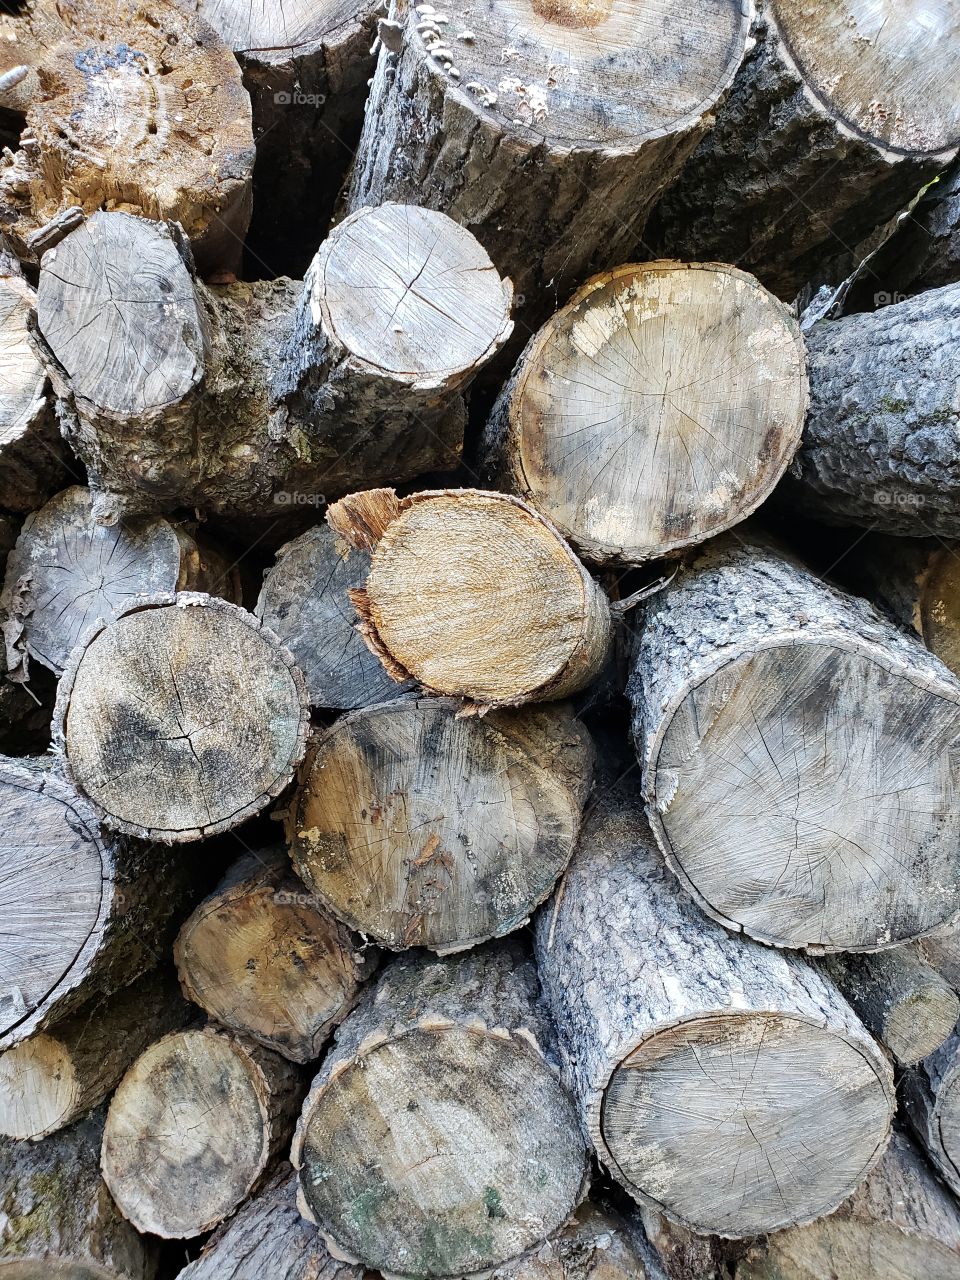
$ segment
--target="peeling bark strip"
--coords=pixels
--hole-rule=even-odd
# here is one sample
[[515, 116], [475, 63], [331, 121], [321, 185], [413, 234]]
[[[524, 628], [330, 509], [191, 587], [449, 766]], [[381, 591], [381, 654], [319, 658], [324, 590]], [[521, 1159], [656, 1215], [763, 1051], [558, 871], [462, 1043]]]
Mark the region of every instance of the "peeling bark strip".
[[741, 521], [768, 496], [784, 472], [799, 443], [807, 401], [804, 345], [791, 312], [746, 274], [729, 267], [661, 262], [620, 268], [593, 278], [534, 336], [494, 408], [484, 441], [492, 480], [518, 493], [557, 527], [589, 561], [640, 563], [697, 543]]
[[171, 918], [188, 905], [194, 892], [194, 871], [164, 851], [103, 835], [91, 810], [45, 761], [0, 758], [0, 801], [5, 833], [0, 852], [0, 1049], [7, 1049], [46, 1026], [76, 1012], [86, 1002], [119, 990], [153, 967], [172, 939]]
[[422, 945], [441, 952], [461, 950], [519, 928], [550, 892], [572, 854], [592, 776], [593, 749], [586, 731], [564, 705], [493, 711], [486, 718], [455, 716], [459, 703], [444, 699], [404, 699], [348, 714], [315, 741], [299, 774], [300, 786], [287, 818], [287, 833], [297, 873], [327, 908], [358, 931], [393, 950]]
[[144, 1239], [124, 1220], [101, 1180], [97, 1161], [104, 1118], [101, 1112], [42, 1143], [24, 1143], [0, 1138], [0, 1277], [9, 1280], [155, 1280], [159, 1263], [156, 1242]]
[[371, 567], [364, 588], [349, 592], [360, 616], [360, 631], [395, 680], [416, 679], [426, 692], [470, 699], [479, 708], [563, 698], [585, 687], [600, 673], [610, 642], [610, 612], [605, 595], [553, 526], [520, 500], [503, 494], [468, 489], [425, 491], [400, 500], [391, 488], [350, 495], [327, 510], [328, 523], [356, 547], [372, 550]]
[[267, 850], [244, 857], [232, 868], [215, 892], [197, 907], [181, 929], [173, 952], [185, 994], [220, 1025], [253, 1039], [296, 1063], [316, 1060], [331, 1029], [349, 1012], [373, 966], [375, 952], [360, 953], [359, 943], [347, 929], [319, 910], [291, 869], [283, 850]]
[[516, 947], [499, 945], [450, 961], [413, 954], [394, 960], [337, 1032], [336, 1041], [307, 1097], [290, 1156], [301, 1180], [301, 1210], [317, 1222], [333, 1253], [399, 1277], [448, 1278], [483, 1274], [532, 1248], [565, 1223], [585, 1193], [590, 1161], [571, 1104], [548, 1060], [553, 1032], [539, 1004], [535, 970]]
[[304, 752], [309, 713], [303, 680], [288, 651], [252, 615], [219, 599], [196, 592], [142, 599], [113, 623], [92, 632], [73, 654], [58, 688], [53, 731], [68, 776], [111, 829], [167, 843], [196, 840], [234, 827], [258, 811], [287, 786]]
[[911, 1123], [930, 1157], [948, 1185], [956, 1195], [960, 1196], [960, 1029], [904, 1078], [903, 1101]]
[[134, 1059], [160, 1035], [184, 1025], [191, 1016], [190, 1007], [180, 994], [175, 975], [166, 970], [155, 970], [109, 997], [96, 999], [50, 1029], [36, 1034], [0, 1055], [0, 1134], [17, 1139], [39, 1139], [64, 1128], [100, 1104], [112, 1091]]
[[239, 604], [239, 575], [223, 556], [195, 538], [184, 525], [173, 525], [161, 519], [135, 521], [106, 528], [93, 520], [90, 490], [76, 485], [57, 494], [45, 507], [27, 517], [13, 551], [8, 556], [0, 610], [4, 616], [9, 666], [13, 657], [21, 662], [24, 651], [60, 676], [72, 651], [94, 625], [113, 622], [140, 596], [181, 591], [208, 591]]
[[630, 1239], [630, 1235], [623, 1221], [610, 1212], [586, 1201], [580, 1208], [572, 1221], [531, 1254], [497, 1269], [490, 1280], [645, 1280], [648, 1274]]
[[541, 911], [536, 928], [537, 957], [546, 998], [557, 1022], [564, 1072], [601, 1160], [634, 1197], [696, 1231], [737, 1238], [772, 1231], [830, 1213], [860, 1184], [884, 1149], [895, 1105], [892, 1074], [885, 1058], [835, 987], [801, 960], [730, 934], [691, 905], [657, 855], [638, 802], [619, 794], [594, 810], [569, 870], [562, 899]]
[[644, 792], [655, 836], [681, 882], [711, 916], [764, 942], [817, 952], [878, 950], [936, 930], [960, 911], [960, 799], [956, 764], [960, 737], [960, 685], [935, 657], [864, 603], [834, 590], [765, 543], [737, 538], [715, 543], [668, 589], [650, 601], [628, 692], [634, 707], [633, 733], [644, 769]]
[[19, 258], [36, 260], [30, 236], [73, 205], [85, 211], [124, 209], [153, 219], [178, 221], [190, 238], [202, 271], [233, 270], [238, 264], [250, 216], [254, 151], [249, 101], [234, 56], [211, 27], [170, 0], [112, 0], [106, 8], [96, 0], [32, 0], [15, 30], [31, 70], [19, 93], [28, 106], [20, 150], [0, 161], [0, 230]]
[[128, 1071], [110, 1103], [104, 1130], [101, 1164], [104, 1179], [121, 1212], [140, 1231], [168, 1238], [189, 1238], [210, 1230], [242, 1204], [288, 1141], [303, 1092], [300, 1076], [293, 1064], [253, 1043], [211, 1028], [177, 1032], [154, 1043]]
[[960, 462], [955, 444], [960, 423], [960, 283], [869, 313], [822, 321], [807, 333], [811, 401], [806, 430], [783, 495], [807, 516], [833, 524], [856, 525], [908, 536], [960, 537]]
[[276, 517], [281, 506], [322, 500], [359, 486], [454, 466], [461, 450], [464, 414], [462, 391], [510, 334], [510, 290], [475, 239], [442, 214], [392, 205], [359, 212], [339, 226], [321, 248], [303, 283], [280, 280], [206, 288], [194, 278], [187, 248], [175, 227], [117, 214], [97, 214], [43, 257], [36, 320], [58, 396], [63, 430], [89, 470], [96, 518], [110, 524], [121, 516], [186, 506]]
[[536, 0], [532, 8], [512, 0], [490, 5], [468, 0], [449, 15], [438, 8], [396, 0], [391, 10], [391, 36], [379, 57], [347, 202], [351, 209], [391, 199], [430, 204], [471, 229], [523, 297], [526, 314], [539, 323], [551, 296], [562, 299], [592, 272], [635, 257], [649, 209], [713, 122], [712, 111], [729, 85], [744, 54], [752, 6], [735, 0], [614, 5], [605, 0]]
[[960, 35], [960, 18], [952, 6], [930, 7], [891, 0], [848, 0], [816, 7], [803, 0], [767, 0], [757, 46], [744, 63], [715, 123], [651, 219], [648, 239], [663, 256], [732, 262], [754, 273], [771, 291], [790, 301], [826, 260], [851, 247], [906, 206], [920, 188], [948, 163], [960, 143], [960, 103], [956, 91], [956, 50]]

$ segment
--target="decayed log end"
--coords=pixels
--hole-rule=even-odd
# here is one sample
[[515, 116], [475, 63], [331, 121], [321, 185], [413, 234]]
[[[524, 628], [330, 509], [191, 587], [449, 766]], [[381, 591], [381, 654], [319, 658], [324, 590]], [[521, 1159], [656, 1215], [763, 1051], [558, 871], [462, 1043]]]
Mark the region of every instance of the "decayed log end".
[[639, 563], [699, 542], [743, 520], [772, 492], [799, 444], [807, 403], [804, 345], [793, 314], [751, 277], [731, 267], [662, 262], [619, 268], [589, 281], [531, 342], [495, 410], [486, 435], [493, 470], [559, 528], [588, 560]]
[[287, 832], [297, 873], [328, 908], [358, 931], [393, 950], [422, 945], [442, 952], [463, 949], [519, 928], [550, 892], [572, 853], [592, 775], [592, 747], [586, 732], [564, 706], [491, 712], [487, 717], [456, 717], [456, 702], [440, 699], [400, 700], [345, 715], [314, 744], [300, 773], [300, 787], [288, 813]]
[[261, 809], [286, 786], [303, 754], [309, 713], [305, 687], [288, 651], [250, 613], [199, 592], [142, 601], [112, 624], [93, 632], [73, 654], [59, 686], [54, 731], [70, 778], [110, 828], [168, 843], [196, 840], [233, 827]]
[[648, 1273], [622, 1220], [595, 1204], [588, 1202], [580, 1207], [571, 1222], [530, 1255], [495, 1270], [490, 1280], [646, 1280]]
[[68, 6], [36, 0], [25, 16], [26, 38], [36, 57], [26, 131], [19, 152], [0, 169], [0, 191], [7, 209], [2, 229], [21, 257], [32, 258], [30, 236], [71, 205], [90, 213], [102, 208], [137, 211], [153, 219], [179, 221], [192, 242], [200, 265], [204, 270], [231, 269], [238, 265], [251, 210], [251, 181], [254, 153], [249, 102], [234, 55], [207, 24], [169, 0], [115, 0], [105, 8], [94, 0], [76, 0]]
[[[519, 500], [506, 495], [475, 490], [426, 491], [400, 501], [397, 516], [386, 524], [373, 550], [370, 570], [362, 595], [351, 596], [361, 611], [362, 632], [394, 678], [413, 677], [428, 692], [465, 698], [482, 707], [564, 697], [592, 682], [602, 665], [610, 640], [610, 609], [605, 596], [552, 525]], [[330, 519], [335, 529], [357, 524], [349, 503], [334, 506]]]

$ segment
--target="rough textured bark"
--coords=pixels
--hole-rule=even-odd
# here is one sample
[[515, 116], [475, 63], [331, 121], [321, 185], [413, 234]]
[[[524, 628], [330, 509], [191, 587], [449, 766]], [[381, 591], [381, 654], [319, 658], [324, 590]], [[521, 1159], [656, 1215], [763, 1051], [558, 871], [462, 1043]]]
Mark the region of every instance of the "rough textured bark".
[[631, 1239], [630, 1233], [624, 1222], [611, 1212], [591, 1202], [585, 1202], [570, 1223], [526, 1257], [515, 1261], [493, 1272], [491, 1280], [657, 1280], [647, 1270]]
[[960, 403], [960, 285], [952, 285], [872, 312], [819, 322], [807, 334], [811, 403], [805, 431], [784, 496], [805, 514], [829, 523], [865, 526], [900, 535], [960, 537], [960, 471], [955, 444]]
[[254, 151], [249, 101], [234, 56], [211, 27], [169, 0], [115, 0], [107, 9], [95, 0], [31, 0], [14, 29], [18, 58], [30, 71], [8, 104], [26, 106], [26, 127], [19, 150], [0, 159], [0, 232], [18, 257], [34, 262], [57, 235], [44, 230], [68, 210], [121, 209], [180, 223], [192, 242], [203, 271], [232, 271], [238, 264], [250, 216]]
[[356, 613], [348, 598], [348, 588], [361, 586], [369, 570], [369, 554], [352, 548], [323, 524], [310, 529], [278, 550], [276, 564], [265, 576], [255, 613], [286, 643], [306, 679], [312, 706], [333, 709], [352, 709], [387, 700], [402, 691], [356, 631]]
[[251, 613], [202, 593], [180, 593], [141, 598], [110, 625], [98, 626], [73, 653], [58, 688], [54, 728], [56, 746], [67, 776], [110, 829], [168, 843], [195, 840], [232, 828], [259, 811], [288, 785], [304, 753], [309, 711], [303, 679], [288, 651]]
[[323, 244], [303, 283], [284, 279], [207, 289], [195, 280], [187, 248], [176, 227], [120, 214], [97, 214], [45, 255], [38, 288], [37, 331], [58, 396], [62, 430], [89, 470], [96, 518], [109, 524], [122, 515], [187, 506], [277, 518], [285, 507], [315, 504], [352, 488], [455, 466], [462, 443], [465, 386], [509, 335], [511, 291], [476, 240], [440, 213], [389, 204], [358, 213], [341, 224]]
[[754, 274], [777, 295], [790, 301], [828, 258], [854, 245], [908, 204], [917, 191], [949, 162], [960, 141], [960, 120], [951, 67], [960, 26], [953, 10], [931, 11], [890, 1], [847, 0], [831, 6], [812, 6], [801, 0], [767, 0], [756, 33], [758, 38], [717, 115], [717, 121], [651, 219], [647, 239], [662, 256], [735, 263]]
[[648, 603], [629, 692], [634, 708], [634, 738], [644, 771], [644, 793], [653, 830], [671, 867], [702, 908], [724, 924], [770, 943], [820, 952], [879, 950], [933, 931], [956, 916], [960, 903], [960, 828], [955, 765], [960, 725], [960, 687], [949, 671], [918, 642], [855, 598], [842, 595], [763, 541], [738, 537], [712, 543], [680, 578]]
[[181, 929], [173, 952], [185, 994], [224, 1027], [248, 1036], [296, 1063], [316, 1060], [331, 1029], [347, 1015], [373, 965], [374, 955], [360, 950], [359, 940], [319, 909], [293, 873], [283, 850], [267, 850], [245, 856], [232, 868], [213, 894], [198, 906]]
[[191, 531], [192, 527], [159, 519], [133, 521], [107, 528], [94, 521], [89, 490], [77, 485], [61, 492], [25, 521], [13, 552], [8, 556], [0, 609], [4, 622], [8, 669], [20, 674], [31, 656], [60, 676], [74, 648], [94, 625], [113, 622], [139, 596], [188, 590], [210, 592], [239, 604], [240, 598], [239, 574], [230, 561]]
[[905, 1076], [903, 1083], [903, 1104], [914, 1130], [946, 1183], [956, 1195], [960, 1196], [960, 1030], [956, 1030], [946, 1042]]
[[823, 961], [827, 973], [839, 987], [869, 1030], [887, 1046], [900, 1065], [913, 1065], [940, 1047], [952, 1033], [960, 1016], [960, 999], [949, 984], [911, 948], [898, 948], [888, 952], [862, 956], [839, 955]]
[[198, 870], [156, 848], [103, 835], [91, 810], [45, 761], [1, 758], [0, 791], [5, 833], [0, 853], [0, 941], [0, 1049], [6, 1049], [53, 1022], [73, 1014], [88, 1001], [115, 992], [155, 966], [158, 958], [171, 943], [177, 913], [186, 909], [197, 892]]
[[337, 1032], [336, 1041], [307, 1097], [290, 1156], [301, 1177], [300, 1209], [317, 1222], [333, 1253], [396, 1276], [424, 1278], [482, 1274], [530, 1250], [567, 1221], [586, 1191], [588, 1157], [571, 1102], [557, 1081], [550, 1059], [553, 1031], [541, 1006], [535, 971], [517, 948], [502, 944], [450, 961], [411, 954], [393, 962]]
[[618, 793], [593, 810], [557, 902], [541, 911], [536, 928], [537, 959], [546, 999], [556, 1018], [564, 1074], [601, 1161], [634, 1197], [697, 1231], [736, 1238], [779, 1229], [828, 1214], [858, 1186], [884, 1150], [895, 1105], [892, 1074], [885, 1058], [834, 985], [798, 958], [754, 944], [708, 920], [686, 898], [658, 856], [637, 799]]
[[137, 1060], [122, 1080], [110, 1104], [105, 1125], [101, 1161], [103, 1177], [121, 1212], [138, 1230], [168, 1238], [189, 1238], [210, 1230], [240, 1206], [288, 1141], [303, 1092], [299, 1072], [291, 1063], [256, 1044], [211, 1028], [177, 1032], [158, 1041]]
[[903, 219], [896, 232], [871, 263], [874, 305], [887, 305], [901, 293], [919, 293], [925, 290], [960, 282], [960, 165], [956, 164], [929, 188], [909, 217]]
[[111, 996], [98, 998], [45, 1032], [39, 1032], [0, 1055], [0, 1134], [17, 1139], [40, 1139], [67, 1126], [100, 1104], [115, 1087], [131, 1063], [155, 1038], [187, 1023], [191, 1011], [181, 995], [174, 975], [166, 969], [153, 971]]
[[519, 494], [558, 528], [589, 561], [640, 563], [697, 543], [741, 521], [769, 495], [797, 450], [807, 404], [804, 343], [790, 311], [746, 274], [729, 267], [661, 262], [620, 268], [594, 277], [534, 336], [494, 408], [484, 439], [487, 473], [494, 483]]
[[635, 257], [648, 211], [712, 123], [712, 111], [728, 87], [745, 51], [751, 6], [720, 0], [698, 6], [657, 3], [647, 12], [568, 0], [540, 0], [532, 9], [510, 0], [492, 8], [473, 0], [458, 7], [454, 18], [429, 6], [395, 0], [375, 74], [348, 196], [349, 208], [394, 199], [430, 204], [472, 230], [523, 298], [519, 313], [535, 325], [592, 272]]
[[104, 1116], [100, 1112], [45, 1142], [36, 1144], [0, 1139], [0, 1276], [7, 1280], [155, 1280], [158, 1268], [156, 1243], [141, 1238], [122, 1217], [99, 1176], [98, 1157]]
[[328, 510], [327, 521], [354, 546], [371, 550], [371, 567], [364, 586], [349, 593], [360, 617], [360, 631], [395, 680], [414, 678], [426, 692], [464, 698], [479, 708], [563, 698], [585, 687], [600, 673], [610, 644], [610, 609], [605, 595], [555, 529], [527, 505], [508, 495], [469, 489], [425, 491], [400, 500], [391, 488], [346, 497]]
[[496, 711], [485, 717], [456, 717], [457, 703], [448, 699], [403, 699], [343, 716], [313, 743], [299, 775], [300, 787], [287, 816], [287, 833], [297, 873], [324, 905], [352, 927], [393, 950], [423, 945], [442, 953], [461, 950], [521, 927], [552, 889], [573, 851], [592, 777], [593, 751], [587, 732], [564, 705]]

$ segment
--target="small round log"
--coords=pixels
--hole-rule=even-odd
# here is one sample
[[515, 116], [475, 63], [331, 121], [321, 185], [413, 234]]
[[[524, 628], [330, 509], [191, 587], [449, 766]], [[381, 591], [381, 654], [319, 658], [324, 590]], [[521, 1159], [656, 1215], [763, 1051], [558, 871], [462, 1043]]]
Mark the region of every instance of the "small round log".
[[798, 958], [739, 938], [706, 918], [691, 904], [659, 857], [637, 801], [624, 794], [609, 796], [588, 821], [557, 904], [540, 912], [536, 932], [537, 957], [545, 996], [556, 1020], [565, 1075], [601, 1161], [635, 1198], [698, 1232], [736, 1238], [773, 1231], [825, 1215], [847, 1198], [869, 1172], [886, 1145], [895, 1104], [892, 1073], [886, 1059], [834, 985]]
[[288, 651], [250, 613], [216, 598], [196, 592], [141, 599], [110, 625], [93, 630], [72, 656], [58, 688], [54, 733], [67, 775], [109, 828], [144, 838], [172, 843], [195, 840], [230, 829], [260, 810], [288, 784], [304, 752], [309, 712], [303, 680]]
[[4, 1280], [156, 1280], [159, 1262], [157, 1243], [143, 1238], [125, 1221], [103, 1184], [97, 1164], [104, 1118], [101, 1111], [41, 1144], [0, 1139], [0, 1277]]
[[517, 493], [556, 525], [588, 561], [640, 563], [695, 544], [741, 521], [771, 493], [799, 445], [807, 401], [804, 345], [791, 312], [749, 276], [733, 267], [660, 262], [621, 267], [593, 278], [533, 337], [495, 407], [486, 434], [487, 467], [498, 485]]
[[181, 995], [174, 976], [165, 970], [156, 970], [110, 996], [98, 998], [54, 1026], [0, 1054], [0, 1134], [17, 1139], [39, 1139], [64, 1128], [101, 1103], [114, 1088], [132, 1062], [155, 1038], [187, 1023], [191, 1011]]
[[327, 518], [332, 527], [354, 545], [372, 550], [371, 567], [364, 587], [350, 592], [365, 639], [395, 680], [414, 678], [426, 692], [465, 698], [484, 707], [563, 698], [587, 686], [600, 673], [611, 639], [610, 611], [605, 595], [552, 525], [518, 499], [502, 494], [468, 489], [425, 491], [400, 500], [390, 488], [345, 497], [329, 509]]
[[925, 1150], [954, 1194], [960, 1197], [960, 1030], [955, 1030], [945, 1043], [905, 1076], [903, 1083], [903, 1103], [909, 1119]]
[[[635, 1248], [626, 1224], [611, 1212], [591, 1202], [584, 1202], [570, 1222], [529, 1255], [496, 1269], [490, 1280], [647, 1280], [649, 1273]], [[648, 1280], [657, 1280], [651, 1274]]]
[[649, 601], [629, 690], [634, 709], [634, 737], [644, 770], [644, 792], [655, 836], [682, 884], [711, 916], [764, 942], [818, 952], [880, 950], [931, 932], [953, 919], [960, 908], [960, 812], [956, 760], [960, 731], [960, 685], [933, 655], [862, 601], [843, 595], [760, 539], [739, 537], [714, 542], [671, 587]]
[[114, 622], [138, 597], [185, 590], [211, 592], [239, 604], [240, 587], [237, 569], [210, 547], [198, 541], [186, 527], [158, 519], [137, 521], [105, 527], [94, 520], [89, 490], [76, 485], [61, 492], [25, 521], [15, 547], [8, 557], [0, 612], [21, 624], [15, 646], [60, 676], [73, 649], [95, 625]]
[[403, 699], [343, 716], [312, 745], [299, 776], [300, 786], [287, 818], [287, 833], [297, 873], [324, 905], [353, 928], [390, 949], [424, 946], [442, 952], [461, 950], [521, 927], [550, 892], [573, 852], [592, 772], [592, 746], [585, 730], [564, 705], [490, 712], [486, 717], [456, 717], [458, 703], [445, 699]]
[[110, 1104], [104, 1129], [101, 1164], [104, 1180], [120, 1210], [137, 1230], [166, 1238], [190, 1238], [209, 1230], [235, 1211], [252, 1191], [289, 1138], [302, 1095], [299, 1074], [291, 1063], [259, 1046], [211, 1028], [176, 1032], [156, 1042], [127, 1071]]
[[585, 1193], [590, 1163], [572, 1105], [543, 1054], [550, 1051], [552, 1031], [539, 1004], [535, 970], [516, 948], [503, 945], [445, 961], [414, 954], [394, 960], [338, 1031], [336, 1041], [307, 1097], [290, 1156], [300, 1173], [300, 1209], [318, 1224], [333, 1253], [401, 1278], [461, 1277], [485, 1273], [533, 1248], [565, 1223]]
[[330, 1031], [351, 1009], [372, 966], [372, 955], [363, 955], [348, 930], [319, 910], [291, 869], [282, 849], [247, 855], [232, 868], [215, 892], [198, 906], [182, 927], [173, 951], [185, 995], [222, 1026], [253, 1039], [294, 1062], [306, 1063], [317, 1058]]

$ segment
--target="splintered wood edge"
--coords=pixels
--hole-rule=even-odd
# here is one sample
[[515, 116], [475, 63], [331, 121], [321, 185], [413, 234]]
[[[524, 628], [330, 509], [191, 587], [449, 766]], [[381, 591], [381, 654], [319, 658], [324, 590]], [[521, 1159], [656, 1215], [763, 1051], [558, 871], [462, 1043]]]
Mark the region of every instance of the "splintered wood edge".
[[[271, 629], [252, 613], [219, 597], [199, 592], [172, 592], [141, 596], [109, 622], [101, 621], [86, 634], [84, 641], [73, 650], [58, 685], [51, 729], [51, 749], [66, 779], [78, 792], [96, 815], [98, 823], [113, 831], [168, 845], [191, 842], [230, 830], [259, 812], [286, 789], [305, 755], [310, 727], [310, 702], [305, 679], [289, 649]], [[301, 708], [295, 744], [284, 773], [288, 776], [280, 775], [269, 788], [229, 817], [205, 827], [175, 832], [144, 827], [117, 818], [86, 793], [76, 776], [66, 751], [66, 725], [74, 684], [81, 662], [95, 640], [106, 630], [130, 615], [147, 610], [171, 606], [182, 608], [199, 607], [230, 615], [261, 635], [272, 645], [291, 677]]]

